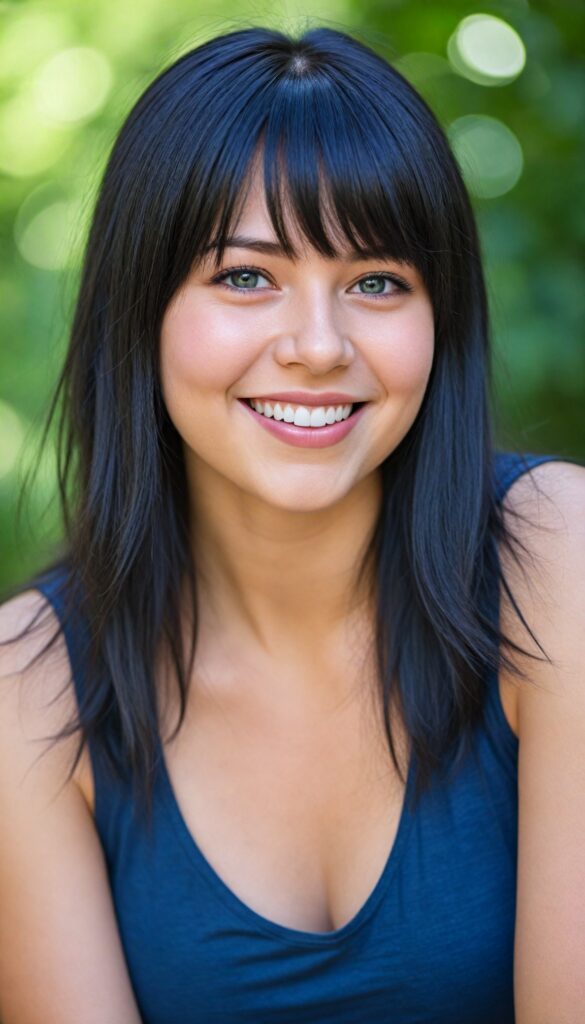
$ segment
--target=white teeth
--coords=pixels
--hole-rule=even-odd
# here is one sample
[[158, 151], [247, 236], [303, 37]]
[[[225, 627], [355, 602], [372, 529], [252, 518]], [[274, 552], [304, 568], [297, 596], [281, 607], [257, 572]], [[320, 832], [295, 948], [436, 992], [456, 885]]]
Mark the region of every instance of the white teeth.
[[311, 414], [307, 408], [303, 407], [299, 407], [295, 409], [294, 418], [294, 424], [297, 426], [307, 427], [311, 425]]
[[254, 410], [262, 415], [289, 423], [293, 423], [297, 426], [317, 428], [343, 420], [348, 418], [353, 408], [352, 404], [324, 407], [315, 407], [293, 406], [289, 404], [282, 406], [278, 403], [262, 402], [255, 399], [250, 399], [250, 404]]
[[[323, 427], [326, 423], [326, 411], [323, 407], [319, 407], [310, 411], [310, 427]], [[296, 423], [296, 416], [295, 421]]]

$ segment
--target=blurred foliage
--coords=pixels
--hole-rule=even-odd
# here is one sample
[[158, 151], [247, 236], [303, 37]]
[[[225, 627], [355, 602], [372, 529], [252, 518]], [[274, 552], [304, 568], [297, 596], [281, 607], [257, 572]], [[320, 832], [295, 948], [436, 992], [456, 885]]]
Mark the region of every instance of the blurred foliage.
[[0, 4], [0, 585], [10, 584], [37, 568], [60, 529], [51, 445], [45, 447], [20, 532], [15, 531], [17, 489], [39, 446], [40, 430], [63, 358], [76, 291], [81, 253], [99, 182], [111, 145], [130, 107], [158, 72], [188, 49], [221, 32], [260, 23], [296, 33], [308, 25], [326, 25], [353, 33], [394, 63], [421, 92], [447, 130], [471, 192], [482, 240], [492, 313], [499, 444], [520, 445], [526, 451], [552, 451], [585, 460], [584, 430], [585, 354], [582, 329], [585, 307], [581, 244], [585, 232], [584, 181], [585, 72], [583, 58], [584, 7], [580, 0], [529, 5], [528, 0], [483, 4], [480, 11], [488, 20], [464, 21], [479, 10], [468, 2], [434, 3], [405, 0], [321, 0], [318, 17], [296, 4], [258, 4], [241, 20], [227, 3], [200, 4], [189, 0], [96, 0], [85, 6], [74, 0]]

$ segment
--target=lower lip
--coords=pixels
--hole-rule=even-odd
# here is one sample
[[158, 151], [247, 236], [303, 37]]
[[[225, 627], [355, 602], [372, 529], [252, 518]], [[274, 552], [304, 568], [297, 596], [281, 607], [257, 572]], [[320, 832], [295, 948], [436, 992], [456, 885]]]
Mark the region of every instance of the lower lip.
[[317, 428], [301, 427], [266, 417], [258, 413], [242, 399], [237, 399], [260, 426], [284, 442], [294, 446], [306, 448], [323, 448], [337, 443], [347, 436], [361, 418], [367, 407], [368, 403], [362, 405], [346, 419], [332, 424]]

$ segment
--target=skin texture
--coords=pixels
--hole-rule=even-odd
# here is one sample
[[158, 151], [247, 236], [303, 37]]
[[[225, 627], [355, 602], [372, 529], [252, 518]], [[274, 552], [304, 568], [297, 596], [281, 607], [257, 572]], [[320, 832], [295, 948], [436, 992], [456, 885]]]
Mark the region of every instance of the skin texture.
[[[315, 653], [337, 643], [340, 629], [361, 608], [353, 577], [362, 549], [374, 525], [380, 499], [378, 467], [407, 434], [421, 406], [431, 370], [434, 351], [434, 318], [430, 299], [417, 269], [391, 261], [327, 259], [302, 244], [292, 230], [293, 243], [303, 255], [298, 261], [239, 248], [228, 249], [219, 269], [208, 261], [195, 267], [168, 305], [161, 328], [160, 363], [162, 390], [168, 412], [184, 442], [192, 518], [192, 543], [202, 590], [202, 613], [209, 627], [221, 622], [222, 635], [275, 661], [298, 666], [313, 663]], [[360, 423], [338, 445], [316, 450], [289, 447], [260, 427], [236, 399], [290, 390], [341, 391], [370, 404]], [[261, 179], [256, 172], [235, 233], [275, 241], [265, 202]], [[218, 273], [242, 264], [261, 272], [251, 283], [236, 272], [227, 281], [232, 290], [211, 282]], [[363, 286], [364, 279], [380, 271], [397, 274], [413, 286], [412, 293], [401, 292], [392, 281]], [[330, 678], [321, 685], [335, 688], [340, 682]], [[302, 688], [302, 674], [297, 672], [293, 685]]]

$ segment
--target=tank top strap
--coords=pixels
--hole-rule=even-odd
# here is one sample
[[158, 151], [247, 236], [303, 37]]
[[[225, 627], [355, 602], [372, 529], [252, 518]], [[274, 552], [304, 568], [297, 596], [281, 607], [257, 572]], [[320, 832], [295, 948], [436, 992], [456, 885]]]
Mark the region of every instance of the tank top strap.
[[504, 451], [495, 452], [494, 468], [494, 479], [496, 498], [500, 503], [507, 491], [515, 480], [539, 464], [550, 461], [559, 461], [576, 462], [576, 460], [561, 454], [543, 454], [523, 453]]
[[84, 683], [84, 674], [82, 670], [84, 654], [88, 639], [88, 632], [86, 626], [78, 615], [67, 615], [67, 589], [71, 583], [69, 574], [64, 566], [60, 566], [34, 578], [33, 586], [41, 592], [51, 605], [62, 628], [70, 663], [71, 670], [78, 706], [83, 706], [87, 698]]
[[[78, 710], [91, 708], [94, 695], [88, 692], [84, 667], [90, 637], [88, 625], [76, 611], [74, 587], [72, 587], [71, 576], [66, 566], [62, 564], [34, 578], [31, 585], [43, 594], [52, 607], [63, 631]], [[95, 806], [94, 817], [101, 832], [106, 828], [110, 798], [111, 782], [104, 763], [91, 737], [88, 741], [88, 749], [92, 770]]]

